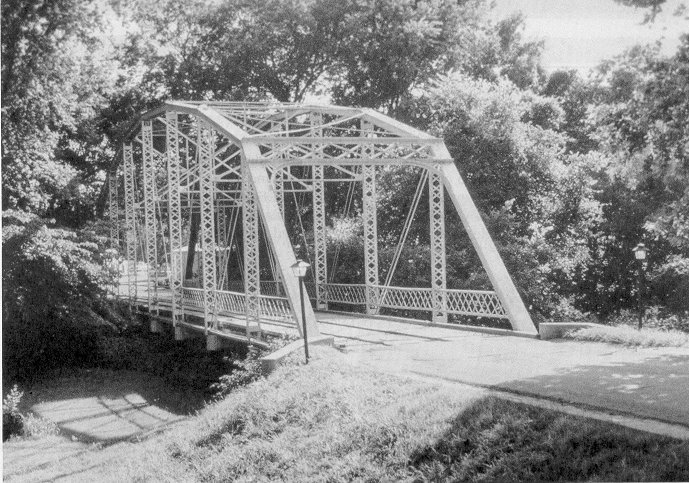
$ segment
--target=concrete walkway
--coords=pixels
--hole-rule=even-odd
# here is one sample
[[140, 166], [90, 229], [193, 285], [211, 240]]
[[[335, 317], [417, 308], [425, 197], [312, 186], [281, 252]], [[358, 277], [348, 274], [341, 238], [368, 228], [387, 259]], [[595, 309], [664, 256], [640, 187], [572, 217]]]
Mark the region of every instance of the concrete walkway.
[[547, 341], [509, 336], [504, 336], [404, 324], [396, 321], [320, 313], [321, 331], [324, 335], [333, 335], [353, 362], [397, 374], [410, 375], [484, 387], [572, 404], [615, 414], [624, 414], [689, 427], [689, 350], [672, 348], [628, 348], [618, 345], [561, 340]]

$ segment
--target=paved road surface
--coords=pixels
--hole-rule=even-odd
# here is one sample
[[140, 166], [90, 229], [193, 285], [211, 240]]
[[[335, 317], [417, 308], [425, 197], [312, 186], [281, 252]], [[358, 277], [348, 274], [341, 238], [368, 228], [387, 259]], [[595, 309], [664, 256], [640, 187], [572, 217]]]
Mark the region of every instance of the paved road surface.
[[642, 417], [689, 426], [689, 349], [651, 348], [627, 348], [619, 345], [561, 340], [550, 341], [419, 326], [378, 319], [365, 319], [342, 315], [319, 313], [322, 333], [336, 336], [336, 343], [343, 344], [351, 361], [395, 373], [421, 376], [488, 387]]

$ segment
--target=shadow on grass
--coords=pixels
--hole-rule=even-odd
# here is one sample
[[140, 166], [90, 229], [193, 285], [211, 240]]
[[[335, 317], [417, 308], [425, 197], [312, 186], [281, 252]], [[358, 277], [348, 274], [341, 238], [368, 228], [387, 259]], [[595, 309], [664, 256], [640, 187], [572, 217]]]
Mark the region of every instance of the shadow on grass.
[[204, 392], [194, 389], [180, 389], [172, 387], [159, 377], [128, 370], [81, 369], [71, 375], [37, 383], [27, 390], [21, 404], [23, 410], [32, 412], [57, 424], [60, 433], [78, 441], [106, 445], [137, 437], [183, 419], [187, 416], [193, 414], [204, 406], [206, 398]]
[[430, 445], [415, 449], [410, 458], [410, 464], [424, 480], [439, 481], [456, 481], [484, 479], [490, 481], [578, 481], [583, 480], [628, 481], [648, 480], [661, 481], [689, 481], [689, 443], [665, 437], [650, 434], [594, 420], [570, 416], [490, 397], [477, 401], [453, 419], [448, 430]]
[[105, 445], [136, 438], [181, 420], [201, 409], [214, 393], [211, 386], [219, 377], [236, 369], [233, 361], [243, 356], [237, 348], [209, 353], [202, 338], [177, 341], [169, 330], [162, 334], [152, 334], [140, 327], [135, 327], [129, 334], [102, 339], [98, 360], [94, 360], [94, 368], [70, 368], [56, 371], [26, 387], [20, 410], [32, 412], [57, 424], [61, 434], [78, 441]]

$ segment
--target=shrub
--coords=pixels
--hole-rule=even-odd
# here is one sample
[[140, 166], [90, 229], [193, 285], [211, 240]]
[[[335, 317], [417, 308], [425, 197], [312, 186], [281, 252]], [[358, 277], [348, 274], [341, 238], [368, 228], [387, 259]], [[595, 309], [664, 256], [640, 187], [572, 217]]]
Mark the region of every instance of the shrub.
[[19, 404], [23, 395], [23, 392], [19, 390], [17, 385], [15, 384], [8, 394], [4, 397], [2, 405], [3, 415], [3, 441], [5, 441], [14, 435], [20, 434], [23, 426], [23, 418], [19, 411]]
[[261, 351], [252, 346], [244, 360], [239, 360], [233, 361], [234, 367], [231, 373], [222, 375], [217, 382], [211, 385], [211, 389], [217, 392], [216, 396], [219, 400], [235, 389], [249, 384], [265, 376], [260, 359]]
[[90, 231], [73, 231], [51, 227], [49, 221], [19, 212], [4, 212], [3, 217], [3, 242], [2, 246], [3, 268], [3, 374], [6, 380], [26, 380], [54, 367], [87, 364], [96, 356], [98, 336], [104, 333], [113, 333], [119, 324], [125, 323], [115, 312], [105, 296], [104, 288], [108, 282], [100, 260], [103, 240]]

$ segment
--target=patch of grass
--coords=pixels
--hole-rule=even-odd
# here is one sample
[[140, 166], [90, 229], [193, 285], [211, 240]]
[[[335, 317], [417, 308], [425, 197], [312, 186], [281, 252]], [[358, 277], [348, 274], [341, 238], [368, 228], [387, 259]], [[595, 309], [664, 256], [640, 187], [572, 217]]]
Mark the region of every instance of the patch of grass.
[[689, 348], [689, 334], [681, 331], [671, 330], [661, 330], [649, 328], [642, 328], [640, 331], [635, 328], [627, 326], [602, 326], [585, 328], [567, 333], [565, 337], [577, 340], [604, 342], [627, 345], [628, 346], [653, 347], [684, 347]]
[[689, 480], [689, 443], [633, 430], [600, 421], [580, 418], [483, 396], [483, 392], [381, 374], [350, 366], [332, 350], [314, 348], [315, 357], [308, 365], [294, 364], [280, 368], [272, 375], [231, 392], [225, 399], [207, 407], [196, 417], [162, 435], [126, 449], [126, 457], [122, 455], [83, 475], [98, 481], [111, 479], [114, 473], [120, 480], [219, 481], [354, 481], [561, 480]]
[[425, 480], [456, 481], [552, 481], [556, 480], [633, 481], [645, 480], [666, 481], [685, 481], [689, 476], [689, 443], [656, 436], [598, 421], [564, 415], [559, 413], [489, 397], [473, 405], [454, 419], [449, 430], [432, 445], [416, 450], [411, 459], [411, 464], [421, 472]]
[[23, 416], [23, 426], [21, 435], [26, 438], [43, 438], [59, 434], [59, 429], [56, 423], [31, 413], [28, 413]]

